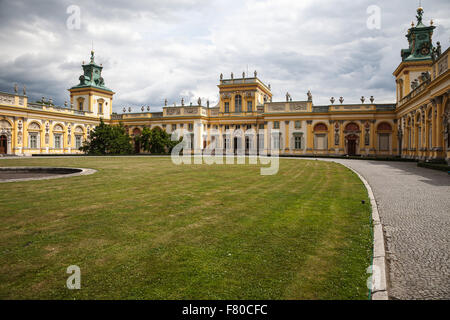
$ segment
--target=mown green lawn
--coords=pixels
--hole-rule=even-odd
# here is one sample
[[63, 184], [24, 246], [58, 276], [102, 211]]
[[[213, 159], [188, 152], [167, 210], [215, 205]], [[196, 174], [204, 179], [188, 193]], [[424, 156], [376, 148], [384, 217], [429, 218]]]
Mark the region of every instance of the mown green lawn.
[[[370, 209], [367, 193], [362, 183], [354, 173], [340, 165], [330, 162], [281, 159], [278, 175], [260, 176], [260, 165], [174, 165], [169, 158], [137, 157], [82, 157], [78, 158], [39, 158], [0, 160], [0, 166], [69, 166], [98, 169], [94, 175], [51, 180], [5, 183], [0, 183], [0, 299], [367, 299], [366, 269], [370, 264], [372, 247]], [[66, 289], [66, 269], [70, 264], [81, 267], [81, 290]]]

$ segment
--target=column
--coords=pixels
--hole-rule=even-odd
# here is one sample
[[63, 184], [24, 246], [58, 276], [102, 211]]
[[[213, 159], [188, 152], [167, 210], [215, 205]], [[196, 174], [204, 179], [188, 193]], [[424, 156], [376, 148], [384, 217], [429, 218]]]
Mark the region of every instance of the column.
[[443, 132], [443, 118], [442, 120], [443, 112], [443, 100], [442, 96], [438, 98], [437, 105], [437, 115], [436, 120], [437, 124], [436, 125], [437, 129], [436, 131], [437, 137], [436, 136], [437, 157], [440, 157], [439, 158], [443, 156], [444, 145]]
[[312, 153], [313, 151], [314, 146], [313, 139], [313, 135], [312, 120], [307, 120], [307, 150], [306, 148], [307, 153]]
[[285, 152], [289, 152], [291, 148], [290, 142], [289, 129], [290, 121], [285, 121]]
[[432, 144], [431, 149], [434, 156], [434, 151], [437, 144], [436, 137], [436, 113], [437, 111], [436, 100], [434, 99], [431, 100], [432, 104]]
[[393, 130], [391, 138], [392, 146], [392, 150], [390, 151], [391, 155], [396, 155], [398, 150], [398, 120], [396, 119], [394, 119], [394, 123]]
[[370, 120], [370, 142], [369, 149], [371, 150], [368, 152], [374, 154], [375, 152], [375, 124], [376, 120]]

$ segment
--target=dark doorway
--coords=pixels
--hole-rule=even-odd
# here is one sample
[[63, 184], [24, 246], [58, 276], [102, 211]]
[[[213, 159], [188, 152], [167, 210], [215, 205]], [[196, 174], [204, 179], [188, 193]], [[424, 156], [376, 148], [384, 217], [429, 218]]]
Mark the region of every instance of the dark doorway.
[[235, 156], [237, 154], [238, 144], [238, 137], [234, 137], [234, 141], [233, 141], [234, 143], [233, 145], [234, 151]]
[[139, 141], [135, 141], [135, 153], [138, 153], [136, 154], [140, 153], [140, 148], [141, 150], [140, 146], [140, 142]]
[[349, 135], [351, 136], [347, 136], [347, 154], [350, 156], [356, 155], [356, 145], [357, 137], [354, 135]]
[[245, 138], [245, 154], [249, 155], [247, 154], [249, 154], [250, 146], [250, 138], [251, 137], [247, 136]]
[[1, 135], [3, 136], [0, 136], [0, 154], [6, 154], [7, 152], [7, 137], [5, 135]]

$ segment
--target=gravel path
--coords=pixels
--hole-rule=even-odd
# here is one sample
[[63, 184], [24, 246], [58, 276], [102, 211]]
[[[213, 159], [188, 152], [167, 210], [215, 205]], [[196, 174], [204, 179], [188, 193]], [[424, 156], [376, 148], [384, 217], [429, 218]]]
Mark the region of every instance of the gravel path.
[[343, 164], [357, 171], [368, 181], [372, 188], [377, 202], [381, 221], [385, 232], [388, 263], [388, 290], [390, 299], [450, 299], [450, 177], [447, 173], [418, 167], [416, 163], [333, 159], [333, 161]]

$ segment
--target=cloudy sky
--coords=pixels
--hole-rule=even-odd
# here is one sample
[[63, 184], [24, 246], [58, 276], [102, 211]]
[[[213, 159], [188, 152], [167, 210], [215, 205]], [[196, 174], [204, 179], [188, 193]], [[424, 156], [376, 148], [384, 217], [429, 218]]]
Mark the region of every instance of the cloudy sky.
[[[104, 66], [103, 76], [108, 87], [115, 91], [114, 109], [119, 112], [123, 106], [132, 106], [136, 112], [141, 105], [150, 105], [156, 111], [166, 97], [171, 104], [182, 100], [196, 102], [199, 96], [212, 102], [218, 101], [218, 83], [220, 72], [227, 78], [232, 71], [236, 75], [257, 70], [261, 80], [271, 84], [275, 101], [282, 100], [288, 90], [294, 100], [305, 100], [308, 88], [312, 91], [314, 104], [327, 104], [331, 96], [343, 96], [348, 103], [360, 102], [358, 97], [374, 95], [377, 102], [393, 102], [395, 88], [392, 73], [400, 61], [400, 49], [407, 47], [406, 32], [415, 17], [418, 1], [412, 0], [300, 0], [132, 0], [126, 1], [0, 0], [0, 91], [11, 92], [14, 83], [27, 86], [27, 93], [33, 101], [45, 95], [60, 104], [69, 99], [68, 88], [78, 83], [82, 60], [88, 61], [93, 41], [97, 63]], [[445, 50], [450, 44], [450, 0], [422, 0], [426, 25], [433, 18], [435, 27], [434, 42], [440, 41]], [[380, 7], [380, 29], [368, 28], [367, 21], [370, 17], [366, 10], [373, 5]], [[75, 21], [70, 5], [77, 5], [80, 13], [80, 28], [73, 28]]]

